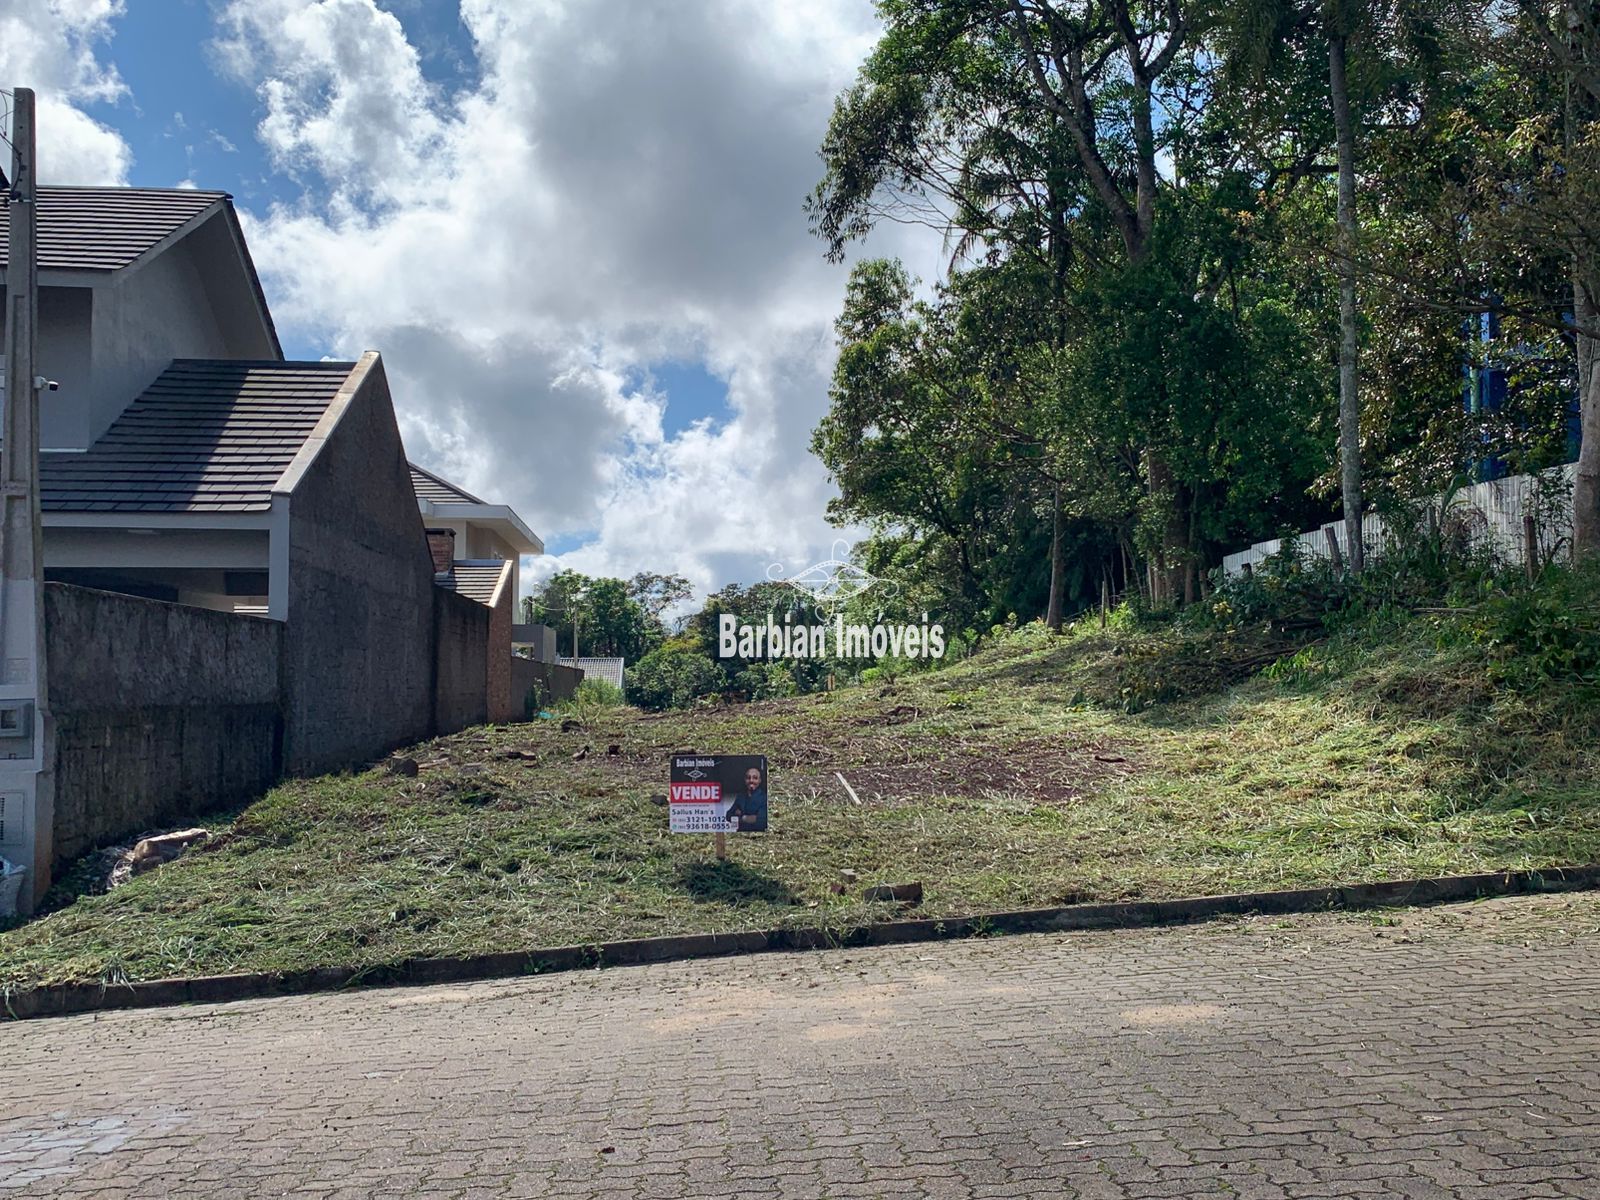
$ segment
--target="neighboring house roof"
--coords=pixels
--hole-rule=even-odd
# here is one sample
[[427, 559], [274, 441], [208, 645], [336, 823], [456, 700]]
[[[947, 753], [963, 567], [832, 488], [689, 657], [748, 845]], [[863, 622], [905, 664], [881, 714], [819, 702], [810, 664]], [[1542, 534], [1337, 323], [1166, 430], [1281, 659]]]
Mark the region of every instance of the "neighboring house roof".
[[[585, 680], [598, 679], [608, 682], [620, 689], [624, 687], [624, 668], [625, 662], [624, 658], [580, 657], [576, 661], [577, 667], [583, 671]], [[563, 661], [558, 654], [557, 662]], [[572, 659], [563, 660], [570, 664]]]
[[452, 569], [448, 577], [439, 577], [438, 583], [485, 605], [493, 605], [501, 580], [509, 578], [513, 565], [512, 560], [457, 560], [452, 565]]
[[[36, 264], [41, 271], [112, 272], [127, 268], [209, 219], [214, 208], [223, 214], [273, 349], [281, 356], [281, 346], [253, 263], [228, 192], [196, 189], [40, 186], [37, 190]], [[9, 263], [8, 194], [0, 192], [0, 271]]]
[[[37, 262], [41, 270], [114, 270], [125, 267], [217, 203], [230, 199], [227, 192], [192, 189], [150, 189], [40, 186], [37, 194]], [[0, 222], [0, 264], [8, 261], [9, 229]], [[0, 214], [8, 204], [0, 198]]]
[[352, 363], [200, 360], [175, 360], [86, 452], [44, 452], [41, 456], [42, 508], [47, 511], [242, 512], [270, 509], [272, 491], [357, 365]]
[[510, 507], [486, 503], [456, 485], [414, 464], [410, 465], [413, 488], [424, 516], [443, 521], [466, 521], [491, 530], [499, 536], [518, 554], [543, 554], [543, 543]]
[[480, 504], [485, 503], [456, 485], [452, 484], [416, 465], [408, 463], [414, 491], [420, 500], [448, 503], [461, 503]]

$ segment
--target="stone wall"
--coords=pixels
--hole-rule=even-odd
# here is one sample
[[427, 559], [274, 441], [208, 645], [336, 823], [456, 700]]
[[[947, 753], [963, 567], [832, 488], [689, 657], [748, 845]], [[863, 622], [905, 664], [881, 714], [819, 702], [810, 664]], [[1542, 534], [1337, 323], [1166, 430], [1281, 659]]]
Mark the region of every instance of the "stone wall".
[[54, 858], [63, 860], [116, 837], [191, 818], [210, 809], [247, 800], [266, 790], [278, 775], [280, 743], [279, 678], [283, 626], [277, 622], [52, 583], [44, 588], [50, 703], [55, 725], [55, 785]]

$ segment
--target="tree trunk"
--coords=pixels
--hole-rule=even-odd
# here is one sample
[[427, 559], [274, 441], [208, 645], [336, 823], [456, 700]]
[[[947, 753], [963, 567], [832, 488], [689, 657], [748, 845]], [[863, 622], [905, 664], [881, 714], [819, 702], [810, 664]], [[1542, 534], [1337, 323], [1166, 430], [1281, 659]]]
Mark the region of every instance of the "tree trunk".
[[1058, 483], [1052, 490], [1052, 523], [1050, 583], [1046, 622], [1049, 629], [1054, 632], [1060, 632], [1063, 621], [1063, 605], [1064, 567], [1061, 528], [1060, 487]]
[[1159, 498], [1168, 511], [1162, 523], [1160, 548], [1150, 568], [1150, 602], [1153, 609], [1177, 604], [1181, 570], [1186, 559], [1187, 541], [1182, 517], [1177, 507], [1177, 493], [1171, 469], [1163, 454], [1153, 449], [1145, 451], [1145, 460], [1148, 492], [1153, 497]]
[[[1600, 339], [1594, 335], [1600, 315], [1596, 302], [1597, 264], [1592, 248], [1580, 241], [1573, 253], [1574, 319], [1580, 416], [1580, 444], [1573, 485], [1573, 560], [1579, 562], [1600, 558]], [[1593, 95], [1576, 74], [1576, 67], [1591, 59], [1592, 47], [1585, 43], [1595, 27], [1594, 4], [1575, 5], [1576, 13], [1569, 13], [1570, 63], [1566, 80], [1565, 145], [1571, 157], [1597, 116]]]
[[1573, 489], [1573, 550], [1575, 562], [1600, 557], [1600, 340], [1584, 330], [1594, 330], [1600, 320], [1593, 292], [1585, 284], [1581, 272], [1575, 272], [1574, 291], [1574, 320], [1578, 330], [1576, 337], [1580, 410], [1580, 444]]
[[1329, 35], [1330, 90], [1337, 145], [1337, 195], [1339, 314], [1340, 334], [1339, 357], [1339, 441], [1346, 552], [1350, 570], [1359, 574], [1364, 565], [1361, 516], [1363, 511], [1360, 435], [1360, 400], [1358, 386], [1358, 318], [1356, 280], [1357, 219], [1355, 205], [1355, 156], [1354, 131], [1348, 95], [1345, 36]]

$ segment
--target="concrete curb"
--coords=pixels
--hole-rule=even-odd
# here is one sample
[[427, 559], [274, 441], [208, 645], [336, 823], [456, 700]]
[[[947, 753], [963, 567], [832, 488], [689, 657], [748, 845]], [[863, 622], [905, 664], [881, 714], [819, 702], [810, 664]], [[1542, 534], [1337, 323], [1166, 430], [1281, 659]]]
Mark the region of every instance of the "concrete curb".
[[988, 935], [1072, 931], [1182, 923], [1231, 915], [1261, 915], [1435, 904], [1511, 894], [1600, 889], [1600, 864], [1546, 869], [1180, 899], [1087, 904], [946, 918], [886, 921], [846, 931], [791, 929], [671, 936], [463, 957], [419, 959], [367, 968], [325, 968], [289, 973], [253, 973], [158, 980], [120, 985], [52, 984], [4, 996], [3, 1016], [18, 1019], [191, 1003], [217, 1003], [355, 987], [413, 985], [516, 977], [560, 971], [787, 950], [805, 950], [910, 943]]

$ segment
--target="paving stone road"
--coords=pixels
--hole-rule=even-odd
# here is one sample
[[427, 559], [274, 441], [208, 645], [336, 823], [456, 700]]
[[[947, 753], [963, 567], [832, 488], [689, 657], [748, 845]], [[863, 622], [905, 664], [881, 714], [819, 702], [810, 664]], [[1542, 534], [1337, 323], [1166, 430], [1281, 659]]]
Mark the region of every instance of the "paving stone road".
[[1600, 1197], [1600, 897], [1507, 899], [1387, 918], [1328, 916], [671, 964], [495, 983], [362, 992], [0, 1025], [0, 1195], [161, 1196], [1027, 1197]]

